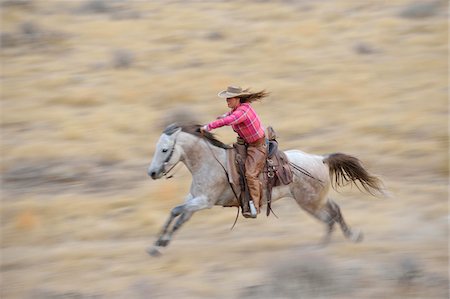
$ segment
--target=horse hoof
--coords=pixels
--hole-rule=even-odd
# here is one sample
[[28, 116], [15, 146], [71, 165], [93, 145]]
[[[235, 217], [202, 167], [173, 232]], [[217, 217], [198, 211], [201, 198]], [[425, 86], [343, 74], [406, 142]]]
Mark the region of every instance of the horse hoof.
[[147, 249], [147, 253], [151, 256], [154, 257], [158, 257], [162, 255], [162, 253], [154, 246], [152, 247]]
[[351, 235], [350, 236], [350, 240], [355, 243], [357, 243], [362, 242], [364, 237], [362, 232], [359, 230], [355, 230], [357, 231], [352, 231]]
[[171, 239], [159, 239], [155, 244], [155, 246], [164, 247], [165, 247], [169, 244], [170, 240]]

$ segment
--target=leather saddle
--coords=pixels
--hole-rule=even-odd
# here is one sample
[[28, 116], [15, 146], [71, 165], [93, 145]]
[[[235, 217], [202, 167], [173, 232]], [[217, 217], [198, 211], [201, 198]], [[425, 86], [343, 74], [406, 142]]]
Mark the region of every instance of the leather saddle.
[[[293, 179], [293, 173], [286, 155], [283, 151], [278, 149], [278, 143], [276, 139], [276, 135], [272, 127], [269, 126], [266, 131], [266, 134], [268, 146], [268, 154], [266, 158], [266, 162], [263, 170], [259, 177], [261, 183], [263, 187], [263, 197], [265, 196], [267, 204], [267, 210], [266, 215], [269, 216], [271, 209], [271, 202], [272, 188], [277, 186], [290, 184]], [[241, 207], [243, 213], [249, 210], [249, 205], [250, 195], [246, 186], [245, 173], [245, 159], [242, 158], [246, 156], [246, 145], [242, 142], [233, 143], [233, 149], [228, 150], [228, 158], [227, 165], [230, 183], [236, 187], [234, 189], [240, 190], [239, 197], [239, 204]], [[262, 200], [264, 203], [264, 198]]]

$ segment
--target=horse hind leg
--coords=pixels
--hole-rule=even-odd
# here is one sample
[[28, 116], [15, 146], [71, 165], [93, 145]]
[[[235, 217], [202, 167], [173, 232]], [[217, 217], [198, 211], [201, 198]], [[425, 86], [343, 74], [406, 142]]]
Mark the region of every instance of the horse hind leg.
[[299, 204], [303, 209], [322, 222], [326, 225], [326, 233], [321, 242], [322, 245], [326, 245], [330, 242], [332, 234], [334, 230], [335, 225], [337, 222], [340, 226], [344, 236], [354, 242], [361, 242], [363, 237], [361, 232], [351, 230], [345, 221], [343, 217], [339, 207], [335, 202], [330, 199], [328, 199], [326, 203], [322, 206], [318, 208], [313, 208], [303, 205], [300, 202]]
[[346, 223], [339, 207], [331, 198], [328, 198], [324, 195], [317, 195], [321, 190], [313, 185], [303, 184], [299, 183], [298, 185], [291, 185], [291, 192], [292, 196], [300, 207], [317, 219], [324, 223], [326, 226], [326, 233], [321, 244], [328, 244], [331, 239], [335, 224], [338, 223], [340, 226], [344, 236], [354, 242], [358, 242], [362, 241], [363, 237], [362, 233], [358, 231], [352, 231]]
[[331, 225], [334, 225], [335, 222], [338, 222], [345, 237], [352, 241], [353, 242], [361, 242], [363, 239], [363, 235], [361, 231], [357, 230], [352, 230], [346, 223], [343, 217], [339, 206], [332, 199], [328, 199], [326, 206], [327, 211], [328, 210], [333, 222]]
[[327, 203], [323, 205], [310, 205], [306, 203], [312, 201], [308, 201], [301, 197], [294, 197], [294, 198], [299, 206], [315, 218], [322, 222], [326, 225], [326, 231], [325, 235], [320, 243], [322, 245], [328, 244], [331, 239], [331, 236], [334, 230], [334, 226], [336, 221], [334, 217], [334, 212]]
[[326, 245], [330, 242], [332, 234], [334, 230], [334, 226], [336, 222], [336, 221], [334, 217], [333, 212], [328, 206], [329, 205], [326, 205], [319, 209], [313, 209], [305, 207], [301, 207], [309, 213], [314, 217], [322, 222], [326, 225], [326, 231], [325, 235], [320, 243], [322, 245]]
[[331, 235], [334, 229], [335, 220], [333, 218], [331, 213], [331, 209], [327, 207], [326, 203], [321, 203], [325, 198], [312, 197], [313, 192], [305, 192], [305, 190], [295, 188], [291, 190], [293, 197], [298, 205], [304, 210], [312, 216], [322, 222], [326, 225], [326, 234], [322, 240], [321, 245], [326, 245], [331, 240]]

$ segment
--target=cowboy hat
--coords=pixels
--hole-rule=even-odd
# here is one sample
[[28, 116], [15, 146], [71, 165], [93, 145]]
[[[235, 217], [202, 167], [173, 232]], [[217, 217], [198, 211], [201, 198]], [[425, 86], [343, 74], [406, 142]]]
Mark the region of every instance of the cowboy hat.
[[232, 86], [228, 86], [227, 89], [222, 91], [218, 93], [218, 96], [222, 98], [230, 98], [237, 97], [241, 95], [248, 94], [240, 87]]

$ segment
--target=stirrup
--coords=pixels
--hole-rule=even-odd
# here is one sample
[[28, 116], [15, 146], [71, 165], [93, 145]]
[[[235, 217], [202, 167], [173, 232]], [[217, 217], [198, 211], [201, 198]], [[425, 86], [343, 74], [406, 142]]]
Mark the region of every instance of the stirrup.
[[242, 212], [243, 217], [246, 218], [256, 218], [254, 217], [253, 217], [251, 213], [249, 212]]
[[257, 212], [254, 204], [252, 200], [250, 200], [249, 203], [251, 215], [251, 218], [256, 218], [257, 216]]

